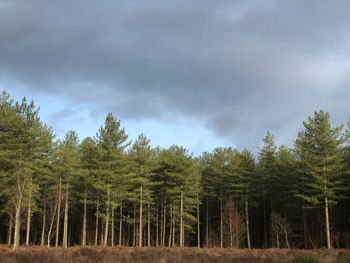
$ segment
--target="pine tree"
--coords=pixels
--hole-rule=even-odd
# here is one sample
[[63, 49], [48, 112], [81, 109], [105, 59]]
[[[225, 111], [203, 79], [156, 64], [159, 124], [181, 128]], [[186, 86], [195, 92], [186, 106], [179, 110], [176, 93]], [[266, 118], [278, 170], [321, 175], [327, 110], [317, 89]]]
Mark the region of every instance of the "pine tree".
[[[232, 214], [236, 218], [228, 218], [229, 220], [228, 228], [230, 233], [229, 238], [229, 246], [233, 248], [233, 242], [238, 249], [240, 243], [240, 233], [243, 232], [239, 229], [240, 221], [239, 208], [238, 204], [244, 193], [245, 188], [241, 179], [240, 168], [240, 161], [241, 157], [239, 151], [228, 148], [226, 151], [225, 159], [222, 167], [223, 171], [223, 177], [221, 182], [217, 182], [222, 185], [222, 191], [225, 204], [224, 205], [225, 208], [228, 209], [228, 214]], [[232, 219], [235, 219], [234, 225]], [[235, 211], [230, 211], [234, 208]]]
[[271, 216], [273, 209], [274, 193], [276, 193], [275, 189], [273, 188], [276, 177], [275, 170], [276, 152], [276, 148], [273, 135], [268, 131], [263, 140], [263, 147], [259, 153], [259, 160], [258, 167], [260, 178], [261, 193], [263, 201], [263, 225], [264, 247], [268, 247], [270, 242], [268, 232], [269, 227], [269, 223], [271, 220]]
[[36, 177], [33, 181], [33, 175], [39, 174], [42, 167], [42, 162], [49, 152], [52, 140], [52, 135], [51, 130], [42, 123], [39, 117], [39, 109], [36, 108], [32, 100], [29, 104], [26, 98], [22, 99], [21, 103], [14, 102], [7, 93], [2, 93], [0, 97], [0, 133], [1, 137], [0, 146], [0, 161], [3, 172], [2, 174], [6, 174], [6, 178], [2, 178], [5, 186], [5, 195], [15, 208], [15, 228], [13, 249], [14, 249], [20, 244], [20, 219], [23, 206], [27, 205], [27, 225], [26, 244], [29, 244], [30, 230], [32, 211], [32, 201], [37, 192]]
[[254, 158], [249, 150], [246, 149], [241, 152], [240, 156], [239, 167], [239, 175], [241, 183], [242, 191], [242, 200], [244, 203], [245, 216], [246, 228], [246, 234], [247, 246], [249, 250], [251, 247], [251, 237], [250, 233], [249, 214], [249, 209], [250, 205], [255, 204], [257, 200], [253, 200], [256, 198], [256, 187], [257, 183], [256, 170], [256, 166]]
[[331, 127], [329, 114], [323, 111], [317, 112], [304, 123], [304, 129], [300, 132], [293, 149], [283, 145], [277, 149], [272, 135], [268, 132], [256, 160], [249, 150], [239, 151], [228, 147], [215, 149], [195, 158], [184, 148], [175, 145], [167, 149], [151, 148], [149, 139], [141, 134], [130, 148], [127, 135], [117, 119], [110, 113], [95, 138], [87, 138], [79, 145], [77, 133], [69, 131], [63, 140], [53, 141], [52, 130], [39, 119], [39, 109], [25, 98], [16, 102], [5, 92], [0, 95], [0, 223], [2, 227], [0, 241], [17, 248], [20, 244], [50, 246], [54, 238], [58, 246], [98, 244], [104, 245], [175, 246], [247, 247], [316, 248], [322, 246], [348, 248], [350, 232], [348, 228], [350, 187], [350, 120], [344, 134], [342, 126]]
[[[58, 147], [55, 165], [55, 169], [57, 172], [59, 179], [59, 184], [62, 188], [63, 183], [64, 195], [64, 222], [63, 229], [62, 246], [67, 249], [68, 245], [68, 234], [69, 212], [70, 194], [72, 185], [73, 185], [75, 180], [77, 180], [79, 172], [78, 169], [78, 146], [79, 142], [78, 135], [73, 131], [67, 132], [63, 141], [58, 143]], [[58, 212], [58, 219], [57, 221], [59, 225], [59, 219], [60, 215]], [[60, 203], [61, 199], [58, 199], [59, 204]], [[56, 233], [57, 236], [60, 233]]]
[[127, 172], [125, 149], [130, 143], [127, 142], [128, 136], [125, 131], [125, 129], [120, 127], [120, 121], [115, 118], [110, 112], [106, 118], [104, 126], [100, 128], [96, 138], [99, 151], [99, 159], [98, 164], [99, 168], [98, 175], [94, 180], [93, 185], [96, 189], [100, 191], [105, 202], [104, 229], [104, 236], [103, 245], [108, 246], [108, 240], [110, 217], [110, 209], [112, 204], [112, 208], [116, 206], [116, 200], [121, 200], [126, 196], [127, 196], [129, 184], [128, 171]]
[[[224, 232], [223, 211], [224, 203], [228, 198], [235, 190], [235, 185], [231, 190], [232, 184], [231, 175], [235, 176], [233, 169], [234, 164], [230, 160], [232, 161], [232, 148], [216, 148], [211, 154], [207, 156], [207, 165], [204, 171], [205, 178], [202, 175], [202, 181], [205, 185], [204, 189], [205, 189], [208, 198], [206, 203], [208, 203], [209, 196], [217, 202], [219, 202], [219, 217], [220, 247], [222, 248], [224, 245]], [[231, 185], [231, 187], [227, 187]]]
[[81, 245], [84, 246], [87, 244], [87, 224], [88, 226], [87, 217], [87, 206], [90, 204], [96, 204], [96, 192], [93, 187], [91, 183], [92, 178], [96, 176], [98, 165], [98, 155], [96, 142], [92, 138], [88, 137], [82, 141], [79, 147], [79, 166], [80, 170], [79, 177], [74, 187], [75, 192], [77, 197], [83, 205], [83, 219], [81, 241]]
[[151, 181], [152, 171], [154, 168], [154, 163], [152, 159], [152, 150], [149, 144], [150, 142], [145, 135], [141, 134], [132, 146], [132, 147], [129, 153], [129, 156], [131, 160], [131, 170], [133, 170], [135, 175], [133, 182], [135, 186], [135, 192], [138, 197], [139, 207], [139, 229], [138, 227], [139, 235], [139, 247], [143, 247], [143, 205], [147, 203], [147, 246], [150, 246], [150, 208], [152, 200], [152, 188], [153, 184]]
[[159, 155], [158, 166], [155, 171], [156, 174], [154, 178], [154, 182], [161, 182], [161, 184], [157, 184], [155, 192], [160, 196], [159, 203], [161, 203], [163, 215], [161, 218], [161, 242], [164, 247], [165, 244], [166, 234], [166, 217], [165, 208], [167, 205], [170, 219], [169, 236], [168, 241], [174, 245], [176, 232], [175, 231], [175, 224], [179, 224], [178, 228], [179, 246], [181, 247], [185, 246], [186, 230], [191, 232], [193, 223], [197, 221], [193, 215], [195, 211], [197, 203], [197, 195], [199, 192], [199, 169], [196, 163], [187, 152], [185, 148], [174, 145], [168, 149], [162, 151]]
[[211, 246], [209, 228], [210, 230], [210, 224], [209, 219], [211, 214], [209, 210], [210, 206], [209, 202], [214, 198], [215, 194], [215, 177], [212, 175], [210, 167], [211, 167], [211, 161], [212, 157], [211, 153], [205, 152], [200, 156], [199, 161], [200, 166], [201, 172], [200, 170], [201, 175], [200, 182], [202, 188], [201, 191], [201, 196], [203, 200], [202, 203], [205, 203], [205, 244], [206, 248]]
[[314, 117], [309, 117], [307, 122], [304, 122], [304, 131], [300, 132], [295, 143], [297, 154], [301, 163], [300, 180], [301, 184], [296, 196], [305, 201], [308, 205], [313, 206], [322, 204], [324, 208], [325, 218], [325, 228], [327, 244], [327, 248], [331, 248], [330, 224], [329, 217], [329, 207], [337, 202], [337, 194], [342, 184], [340, 180], [341, 163], [340, 161], [341, 147], [345, 140], [341, 133], [343, 128], [342, 126], [332, 128], [331, 126], [329, 113], [322, 111], [314, 112]]
[[343, 167], [342, 176], [344, 183], [344, 189], [343, 194], [347, 199], [350, 198], [350, 118], [347, 123], [347, 126], [345, 132], [346, 145], [345, 146], [343, 149], [343, 161], [344, 165]]

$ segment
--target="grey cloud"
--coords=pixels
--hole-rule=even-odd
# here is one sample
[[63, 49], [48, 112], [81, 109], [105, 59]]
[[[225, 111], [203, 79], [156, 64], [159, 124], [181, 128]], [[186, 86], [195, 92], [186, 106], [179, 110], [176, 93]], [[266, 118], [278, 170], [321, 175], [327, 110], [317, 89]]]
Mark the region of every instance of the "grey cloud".
[[257, 1], [249, 0], [225, 1], [107, 1], [42, 1], [7, 0], [0, 2], [0, 76], [9, 77], [27, 86], [29, 90], [38, 90], [92, 104], [102, 112], [113, 111], [125, 118], [141, 119], [148, 118], [160, 119], [172, 115], [182, 115], [200, 119], [219, 136], [224, 136], [239, 147], [257, 145], [267, 130], [271, 130], [283, 142], [290, 143], [305, 118], [315, 110], [324, 108], [330, 111], [336, 120], [346, 120], [349, 114], [346, 109], [346, 98], [350, 95], [347, 90], [350, 80], [346, 73], [349, 72], [350, 6], [349, 1], [289, 1], [275, 0]]

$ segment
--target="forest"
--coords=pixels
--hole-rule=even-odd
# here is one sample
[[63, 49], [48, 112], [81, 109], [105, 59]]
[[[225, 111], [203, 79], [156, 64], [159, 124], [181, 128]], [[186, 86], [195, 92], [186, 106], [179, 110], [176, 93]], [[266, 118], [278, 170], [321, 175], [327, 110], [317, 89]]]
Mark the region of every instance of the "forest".
[[274, 137], [269, 131], [263, 139], [261, 149], [239, 150], [229, 147], [219, 147], [195, 157], [183, 146], [174, 145], [169, 148], [152, 147], [148, 138], [141, 133], [135, 141], [130, 140], [125, 129], [117, 117], [109, 113], [95, 136], [80, 140], [75, 131], [68, 131], [63, 139], [56, 139], [51, 128], [40, 119], [39, 107], [25, 98], [19, 101], [13, 100], [7, 92], [1, 92], [0, 100], [0, 242], [15, 249], [22, 246], [62, 247], [81, 246], [185, 247], [228, 248], [299, 248], [303, 249], [330, 248], [350, 248], [350, 122], [337, 126], [332, 126], [329, 112], [317, 110], [303, 122], [303, 127], [297, 135], [292, 148], [275, 144]]

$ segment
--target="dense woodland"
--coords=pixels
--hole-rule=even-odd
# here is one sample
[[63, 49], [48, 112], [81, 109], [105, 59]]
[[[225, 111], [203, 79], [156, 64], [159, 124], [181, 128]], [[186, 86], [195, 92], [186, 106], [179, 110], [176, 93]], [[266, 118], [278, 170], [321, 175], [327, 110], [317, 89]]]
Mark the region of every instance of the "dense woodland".
[[322, 248], [350, 248], [350, 157], [349, 122], [346, 126], [332, 127], [329, 114], [323, 111], [317, 111], [303, 123], [303, 128], [297, 136], [292, 149], [284, 145], [276, 146], [273, 135], [268, 132], [259, 151], [255, 155], [249, 149], [239, 150], [227, 147], [219, 147], [196, 158], [183, 147], [175, 145], [169, 148], [151, 147], [149, 139], [142, 134], [132, 142], [119, 120], [109, 113], [93, 139], [89, 137], [80, 141], [75, 131], [68, 131], [62, 140], [56, 139], [50, 127], [40, 120], [39, 109], [25, 98], [18, 102], [11, 99], [8, 93], [4, 92], [0, 95], [0, 242], [15, 247], [22, 245], [35, 245], [49, 247], [81, 245], [108, 246], [182, 246], [254, 248]]

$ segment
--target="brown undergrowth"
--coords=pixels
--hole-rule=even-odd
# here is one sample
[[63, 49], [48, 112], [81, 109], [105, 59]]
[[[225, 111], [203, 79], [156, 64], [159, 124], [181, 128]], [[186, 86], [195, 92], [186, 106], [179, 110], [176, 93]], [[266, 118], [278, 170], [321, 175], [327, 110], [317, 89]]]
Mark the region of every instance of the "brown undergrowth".
[[94, 263], [98, 262], [107, 263], [121, 262], [126, 263], [133, 262], [140, 263], [187, 262], [194, 263], [198, 262], [202, 263], [211, 262], [223, 263], [230, 262], [234, 263], [238, 262], [247, 263], [272, 263], [279, 262], [302, 263], [350, 263], [350, 250], [328, 250], [324, 249], [316, 250], [298, 250], [276, 249], [268, 249], [264, 250], [256, 249], [249, 250], [245, 249], [213, 249], [181, 248], [148, 248], [110, 247], [106, 248], [94, 247], [72, 247], [68, 249], [57, 248], [21, 247], [14, 251], [9, 247], [0, 246], [0, 263], [56, 263], [60, 262], [69, 263]]

